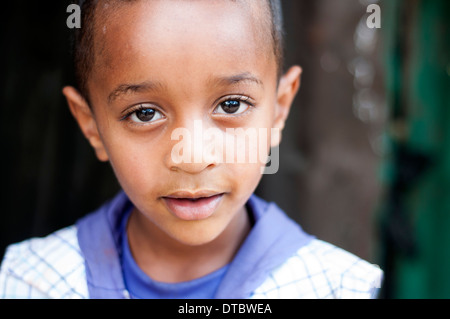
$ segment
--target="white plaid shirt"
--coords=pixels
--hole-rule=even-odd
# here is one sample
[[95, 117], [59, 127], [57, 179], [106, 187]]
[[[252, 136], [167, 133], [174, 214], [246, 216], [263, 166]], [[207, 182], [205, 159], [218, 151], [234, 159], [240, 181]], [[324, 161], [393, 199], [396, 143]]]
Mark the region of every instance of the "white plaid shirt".
[[[282, 265], [272, 271], [264, 282], [252, 293], [251, 298], [346, 298], [375, 298], [380, 287], [381, 279], [383, 274], [379, 267], [371, 264], [345, 251], [330, 244], [314, 238], [310, 243], [302, 247]], [[76, 226], [72, 226], [56, 232], [44, 238], [34, 238], [8, 247], [0, 269], [0, 298], [19, 298], [23, 299], [34, 298], [89, 298], [84, 258], [78, 244]], [[129, 296], [126, 290], [123, 297]]]

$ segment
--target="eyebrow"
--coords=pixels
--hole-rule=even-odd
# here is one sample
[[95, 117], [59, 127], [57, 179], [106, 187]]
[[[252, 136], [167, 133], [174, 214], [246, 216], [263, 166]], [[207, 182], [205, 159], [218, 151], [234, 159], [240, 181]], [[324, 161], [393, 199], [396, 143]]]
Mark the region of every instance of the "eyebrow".
[[262, 87], [264, 87], [263, 82], [255, 76], [248, 72], [245, 72], [240, 74], [229, 76], [225, 76], [212, 79], [210, 79], [210, 83], [212, 83], [215, 85], [223, 86], [239, 84], [243, 82], [247, 82], [254, 83]]
[[[109, 104], [113, 103], [116, 99], [123, 95], [133, 93], [153, 91], [160, 91], [165, 90], [166, 87], [160, 82], [147, 81], [135, 84], [121, 84], [114, 89], [108, 96], [108, 102]], [[214, 85], [219, 86], [224, 86], [235, 85], [243, 82], [247, 82], [254, 83], [264, 88], [263, 82], [259, 79], [248, 72], [245, 72], [240, 74], [229, 76], [224, 76], [216, 78], [210, 79], [209, 82]]]
[[135, 84], [122, 84], [116, 87], [108, 96], [108, 103], [110, 104], [118, 98], [123, 95], [134, 93], [152, 91], [160, 91], [165, 89], [165, 87], [162, 83], [158, 82], [148, 81], [143, 82]]

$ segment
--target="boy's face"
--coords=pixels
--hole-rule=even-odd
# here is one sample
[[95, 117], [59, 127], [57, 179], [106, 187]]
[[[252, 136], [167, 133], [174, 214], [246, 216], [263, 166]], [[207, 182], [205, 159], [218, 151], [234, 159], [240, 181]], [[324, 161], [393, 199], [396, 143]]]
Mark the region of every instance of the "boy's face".
[[262, 163], [218, 162], [212, 157], [202, 158], [203, 161], [181, 162], [174, 160], [173, 149], [180, 141], [173, 138], [172, 133], [181, 127], [193, 137], [192, 157], [201, 143], [204, 151], [210, 142], [202, 139], [194, 133], [200, 122], [202, 130], [213, 129], [225, 138], [227, 128], [264, 129], [269, 135], [262, 149], [267, 154], [270, 147], [279, 143], [279, 136], [271, 136], [271, 128], [282, 129], [291, 103], [298, 88], [300, 68], [292, 68], [281, 80], [277, 91], [277, 66], [272, 47], [269, 25], [262, 6], [255, 6], [253, 1], [160, 1], [140, 1], [122, 5], [109, 13], [106, 7], [103, 15], [96, 18], [95, 49], [95, 61], [88, 85], [90, 94], [91, 110], [73, 88], [67, 87], [63, 90], [71, 109], [82, 130], [94, 148], [99, 159], [105, 161], [109, 160], [122, 187], [136, 207], [142, 220], [156, 226], [166, 234], [184, 244], [197, 245], [208, 243], [236, 223], [245, 213], [244, 205], [260, 180]]

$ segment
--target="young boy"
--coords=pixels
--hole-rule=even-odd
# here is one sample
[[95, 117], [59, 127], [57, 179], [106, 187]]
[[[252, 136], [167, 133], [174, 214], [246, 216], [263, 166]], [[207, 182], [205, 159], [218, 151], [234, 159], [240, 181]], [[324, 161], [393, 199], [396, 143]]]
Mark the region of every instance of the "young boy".
[[[235, 158], [243, 152], [256, 150], [245, 144], [224, 161], [214, 150], [204, 156], [204, 149], [216, 142], [195, 133], [200, 125], [234, 146], [238, 139], [237, 128], [267, 133], [258, 148], [266, 153], [280, 142], [282, 129], [299, 86], [301, 69], [295, 65], [282, 75], [282, 39], [280, 1], [270, 0], [179, 0], [93, 1], [85, 0], [82, 9], [83, 18], [80, 33], [76, 38], [75, 61], [79, 89], [65, 87], [63, 91], [73, 115], [100, 161], [109, 161], [123, 190], [112, 200], [74, 225], [43, 238], [29, 240], [9, 247], [2, 263], [0, 277], [0, 297], [7, 298], [366, 298], [375, 297], [382, 273], [380, 269], [340, 249], [306, 234], [273, 203], [267, 203], [253, 195], [266, 161], [239, 161]], [[192, 143], [183, 144], [181, 153], [174, 152], [180, 145], [177, 129], [184, 129], [183, 141], [194, 135]], [[176, 155], [182, 153], [185, 158], [198, 160], [180, 160]]]

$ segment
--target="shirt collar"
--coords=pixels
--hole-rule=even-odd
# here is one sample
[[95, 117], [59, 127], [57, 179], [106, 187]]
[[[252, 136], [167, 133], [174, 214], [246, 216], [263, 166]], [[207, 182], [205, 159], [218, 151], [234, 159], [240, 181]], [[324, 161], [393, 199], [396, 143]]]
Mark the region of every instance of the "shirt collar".
[[[247, 298], [266, 278], [271, 271], [282, 264], [302, 246], [307, 244], [313, 237], [307, 234], [279, 208], [273, 203], [268, 203], [253, 194], [247, 203], [255, 218], [255, 223], [248, 236], [234, 258], [217, 291], [216, 298]], [[87, 281], [90, 298], [96, 299], [119, 298], [124, 298], [128, 297], [123, 278], [120, 260], [121, 246], [121, 234], [120, 227], [123, 216], [133, 206], [123, 191], [114, 198], [105, 204], [95, 212], [81, 219], [77, 223], [79, 245], [85, 259]]]
[[225, 298], [238, 299], [250, 297], [252, 292], [262, 284], [269, 274], [277, 267], [281, 265], [301, 247], [310, 242], [314, 237], [304, 232], [301, 227], [292, 220], [274, 203], [268, 203], [252, 194], [247, 204], [252, 211], [255, 217], [255, 224], [248, 236], [230, 265], [229, 269], [222, 282], [216, 294], [216, 298], [221, 299]]
[[120, 223], [124, 214], [133, 206], [124, 192], [120, 192], [115, 198], [105, 204], [93, 213], [88, 215], [77, 222], [77, 235], [80, 248], [85, 258], [86, 276], [90, 299], [114, 299], [127, 298], [128, 294], [125, 288], [120, 261]]

